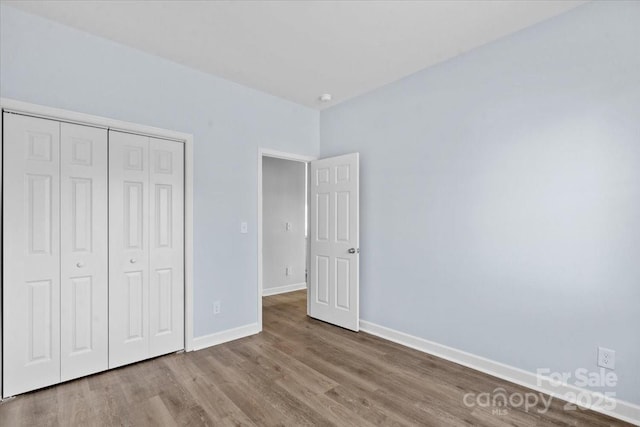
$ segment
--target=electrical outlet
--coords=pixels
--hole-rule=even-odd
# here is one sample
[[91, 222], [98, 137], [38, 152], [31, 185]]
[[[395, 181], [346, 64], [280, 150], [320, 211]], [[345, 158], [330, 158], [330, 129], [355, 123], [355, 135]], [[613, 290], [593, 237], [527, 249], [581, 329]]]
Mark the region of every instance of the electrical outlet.
[[215, 315], [220, 314], [221, 310], [221, 302], [219, 301], [215, 301], [213, 304], [213, 314]]
[[292, 269], [291, 267], [287, 267], [286, 266], [285, 271], [286, 276], [290, 276], [292, 273]]
[[248, 233], [248, 226], [247, 222], [241, 222], [240, 227], [240, 233], [244, 234]]
[[601, 347], [598, 347], [598, 366], [605, 368], [611, 369], [615, 369], [615, 351], [613, 350]]
[[292, 227], [292, 224], [290, 222], [286, 222], [286, 223], [285, 227], [286, 231], [291, 231]]

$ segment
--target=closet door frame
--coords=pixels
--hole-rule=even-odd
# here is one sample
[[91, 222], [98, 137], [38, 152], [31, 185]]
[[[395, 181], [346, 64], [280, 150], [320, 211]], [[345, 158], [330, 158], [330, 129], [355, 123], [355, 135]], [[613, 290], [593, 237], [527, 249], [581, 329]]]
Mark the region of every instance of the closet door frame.
[[[184, 144], [184, 309], [184, 351], [194, 351], [193, 320], [193, 163], [193, 135], [144, 125], [66, 110], [33, 104], [7, 98], [0, 98], [0, 147], [3, 147], [2, 117], [4, 112], [13, 113], [65, 122], [102, 128], [109, 130], [132, 133], [157, 138], [180, 142]], [[3, 165], [2, 153], [4, 149], [0, 149], [0, 198], [3, 197], [2, 189]], [[3, 395], [2, 387], [3, 379], [3, 361], [0, 359], [0, 396]], [[0, 292], [0, 332], [2, 328], [3, 320], [2, 305], [2, 292]], [[4, 277], [1, 265], [0, 267], [0, 281]], [[2, 355], [2, 340], [0, 340], [0, 358]], [[2, 213], [0, 208], [0, 225], [2, 222]], [[2, 241], [2, 231], [0, 226], [0, 241]]]

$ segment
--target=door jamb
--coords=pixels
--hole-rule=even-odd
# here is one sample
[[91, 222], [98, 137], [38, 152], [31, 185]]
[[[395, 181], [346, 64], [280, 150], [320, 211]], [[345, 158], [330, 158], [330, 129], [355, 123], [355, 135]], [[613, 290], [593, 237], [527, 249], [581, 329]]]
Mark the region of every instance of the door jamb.
[[[185, 168], [184, 185], [184, 293], [184, 342], [185, 352], [194, 350], [193, 321], [193, 287], [194, 283], [193, 250], [193, 210], [194, 160], [193, 149], [194, 139], [192, 134], [185, 133], [82, 113], [29, 103], [7, 98], [0, 98], [0, 114], [10, 112], [59, 121], [131, 133], [158, 138], [176, 141], [184, 143], [184, 163]], [[0, 132], [0, 148], [2, 145], [2, 132]], [[2, 370], [0, 366], [0, 385], [2, 377]], [[2, 167], [0, 163], [0, 176], [2, 172]], [[2, 310], [0, 305], [0, 316]]]
[[[259, 146], [258, 151], [258, 171], [257, 176], [258, 180], [257, 195], [257, 225], [258, 265], [257, 290], [257, 308], [258, 330], [262, 331], [263, 322], [262, 315], [263, 271], [263, 190], [263, 180], [262, 178], [263, 170], [262, 166], [264, 157], [268, 157], [301, 162], [308, 164], [319, 157], [302, 155], [263, 148]], [[308, 237], [310, 238], [311, 232], [309, 229]], [[307, 217], [311, 213], [307, 211]], [[307, 173], [310, 173], [310, 167]], [[307, 258], [308, 256], [308, 247], [307, 249]]]

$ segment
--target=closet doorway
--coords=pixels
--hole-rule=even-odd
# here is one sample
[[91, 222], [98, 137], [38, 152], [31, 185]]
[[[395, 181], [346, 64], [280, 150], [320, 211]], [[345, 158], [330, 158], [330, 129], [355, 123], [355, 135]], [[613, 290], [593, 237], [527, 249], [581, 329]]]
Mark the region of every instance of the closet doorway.
[[[26, 103], [2, 98], [0, 120], [1, 165], [3, 257], [0, 327], [2, 331], [0, 373], [1, 395], [7, 397], [173, 351], [192, 349], [193, 225], [193, 137], [187, 134], [116, 120]], [[124, 251], [112, 237], [123, 238], [127, 249], [138, 249], [119, 264], [113, 255], [107, 259], [107, 250], [122, 255]], [[115, 344], [118, 340], [128, 343], [136, 341], [144, 351], [134, 355], [130, 350], [117, 351]], [[124, 176], [135, 171], [139, 177]], [[126, 301], [117, 300], [124, 294]], [[120, 264], [122, 272], [114, 270]]]

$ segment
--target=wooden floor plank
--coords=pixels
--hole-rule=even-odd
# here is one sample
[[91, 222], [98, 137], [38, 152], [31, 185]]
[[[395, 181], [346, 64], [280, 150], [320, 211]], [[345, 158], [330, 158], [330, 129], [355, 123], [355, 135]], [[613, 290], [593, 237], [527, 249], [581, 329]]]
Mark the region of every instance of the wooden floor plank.
[[263, 298], [263, 333], [196, 352], [170, 355], [131, 365], [22, 395], [0, 404], [0, 426], [312, 426], [551, 426], [622, 426], [627, 424], [591, 411], [565, 411], [563, 401], [554, 400], [548, 413], [539, 413], [536, 409], [508, 408], [502, 415], [491, 408], [467, 407], [462, 400], [466, 393], [490, 392], [501, 387], [507, 392], [532, 393], [528, 389], [365, 333], [354, 333], [307, 317], [305, 290]]

